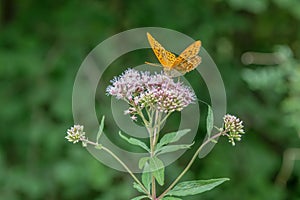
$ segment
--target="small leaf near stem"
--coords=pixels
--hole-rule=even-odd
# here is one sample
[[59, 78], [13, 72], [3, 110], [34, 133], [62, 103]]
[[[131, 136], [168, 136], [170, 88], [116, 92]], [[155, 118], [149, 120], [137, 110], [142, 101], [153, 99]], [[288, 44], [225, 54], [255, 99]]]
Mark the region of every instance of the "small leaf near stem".
[[151, 173], [150, 171], [150, 167], [148, 163], [146, 163], [144, 167], [144, 169], [142, 175], [142, 182], [147, 190], [149, 193], [150, 191], [150, 187], [152, 179]]
[[142, 193], [146, 193], [145, 192], [138, 183], [134, 182], [133, 183], [133, 188], [135, 188], [138, 192]]
[[161, 200], [183, 200], [181, 198], [173, 197], [165, 197]]
[[150, 158], [151, 157], [143, 157], [139, 160], [139, 164], [138, 164], [140, 169], [142, 169]]
[[163, 146], [168, 144], [171, 143], [177, 142], [179, 140], [185, 135], [189, 132], [190, 132], [190, 129], [183, 129], [185, 130], [181, 130], [174, 132], [168, 133], [163, 136], [158, 143], [156, 147], [156, 150], [158, 150]]
[[148, 197], [149, 196], [141, 195], [143, 196], [139, 196], [131, 199], [132, 200], [141, 200]]
[[194, 142], [191, 144], [187, 144], [173, 145], [169, 145], [161, 147], [159, 150], [155, 151], [155, 154], [156, 156], [159, 155], [166, 153], [168, 153], [184, 149], [189, 149], [194, 143]]
[[103, 132], [104, 126], [105, 115], [104, 117], [103, 115], [101, 122], [99, 126], [99, 129], [97, 135], [96, 142], [99, 143], [99, 140]]
[[152, 157], [150, 160], [149, 165], [150, 163], [150, 169], [152, 174], [160, 185], [162, 186], [164, 183], [164, 165], [162, 161], [156, 157]]
[[120, 137], [129, 143], [134, 145], [139, 146], [148, 152], [150, 152], [150, 150], [148, 146], [146, 144], [139, 140], [135, 138], [128, 138], [121, 133], [121, 131], [119, 131], [119, 133]]
[[212, 136], [211, 135], [212, 130], [214, 125], [214, 119], [213, 112], [210, 105], [207, 104], [208, 108], [208, 112], [206, 121], [207, 131], [208, 137]]

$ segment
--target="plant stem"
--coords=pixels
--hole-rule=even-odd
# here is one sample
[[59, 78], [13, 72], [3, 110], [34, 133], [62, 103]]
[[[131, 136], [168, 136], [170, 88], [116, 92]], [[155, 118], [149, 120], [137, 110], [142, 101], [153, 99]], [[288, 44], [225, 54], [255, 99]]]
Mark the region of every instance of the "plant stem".
[[197, 157], [200, 152], [206, 144], [207, 144], [213, 140], [219, 137], [223, 134], [223, 132], [219, 132], [210, 138], [200, 145], [200, 146], [197, 150], [188, 164], [185, 168], [181, 173], [167, 189], [157, 198], [159, 200], [163, 198], [178, 182], [189, 169]]
[[156, 198], [156, 187], [155, 178], [152, 174], [152, 200], [155, 200]]
[[[151, 195], [143, 185], [133, 173], [125, 163], [115, 154], [110, 150], [107, 148], [101, 145], [101, 149], [102, 149], [108, 153], [120, 163], [131, 176], [140, 186], [143, 190], [148, 196], [150, 199], [151, 197]], [[81, 140], [96, 147], [100, 145], [98, 144], [85, 139], [83, 139]]]
[[158, 136], [160, 127], [160, 115], [159, 111], [156, 111], [155, 115], [155, 119], [153, 129], [154, 130], [153, 133], [153, 142], [152, 140], [153, 144], [152, 144], [153, 146], [153, 152], [154, 152]]
[[[150, 140], [151, 152], [151, 157], [152, 157], [156, 156], [154, 155], [156, 143], [159, 131], [159, 130], [158, 124], [160, 123], [160, 115], [158, 110], [156, 110], [155, 113], [153, 124], [153, 126], [151, 130], [154, 132], [150, 133], [148, 133], [152, 136], [152, 140]], [[155, 200], [156, 198], [156, 183], [154, 175], [152, 175], [152, 199]]]
[[170, 112], [161, 120], [160, 125], [163, 124], [170, 115], [172, 112]]

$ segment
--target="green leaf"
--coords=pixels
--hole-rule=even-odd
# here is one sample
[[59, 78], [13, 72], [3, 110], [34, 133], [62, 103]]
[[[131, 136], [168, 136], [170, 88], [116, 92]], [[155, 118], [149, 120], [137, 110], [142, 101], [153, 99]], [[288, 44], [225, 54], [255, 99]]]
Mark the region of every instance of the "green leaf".
[[134, 138], [128, 138], [120, 133], [122, 132], [120, 130], [119, 133], [120, 137], [129, 143], [134, 145], [139, 146], [146, 150], [148, 152], [150, 152], [150, 150], [146, 144], [139, 140]]
[[182, 200], [182, 199], [175, 197], [165, 197], [161, 200]]
[[208, 112], [206, 121], [207, 131], [208, 137], [212, 136], [211, 135], [211, 133], [213, 128], [214, 122], [213, 112], [211, 106], [207, 104], [208, 108]]
[[134, 188], [138, 191], [142, 193], [147, 194], [145, 192], [139, 184], [135, 182], [133, 182], [133, 188]]
[[164, 183], [164, 165], [162, 161], [156, 157], [152, 157], [154, 158], [151, 158], [149, 163], [151, 172], [152, 172], [152, 174], [160, 185], [162, 186]]
[[104, 117], [103, 115], [101, 122], [99, 126], [99, 129], [97, 135], [96, 142], [98, 143], [101, 136], [103, 132], [104, 126], [105, 115]]
[[144, 195], [140, 196], [130, 199], [133, 200], [140, 200], [146, 198], [148, 198], [148, 196]]
[[139, 161], [139, 169], [141, 169], [145, 166], [146, 162], [151, 158], [147, 157], [142, 157]]
[[150, 186], [152, 179], [151, 181], [151, 176], [150, 167], [148, 163], [146, 163], [144, 167], [144, 169], [142, 175], [142, 182], [145, 187], [149, 193], [150, 190]]
[[160, 141], [157, 145], [157, 150], [161, 147], [167, 144], [172, 143], [177, 141], [182, 137], [189, 132], [190, 132], [190, 129], [183, 129], [185, 130], [180, 130], [176, 132], [172, 132], [164, 135], [160, 140]]
[[176, 145], [172, 145], [164, 146], [159, 149], [160, 150], [156, 152], [156, 155], [158, 155], [166, 153], [173, 152], [178, 150], [190, 148], [194, 143], [194, 142], [191, 144], [186, 144]]
[[193, 195], [205, 192], [206, 191], [208, 191], [221, 184], [224, 182], [230, 180], [227, 178], [217, 178], [219, 179], [202, 180], [198, 180], [182, 182], [178, 184], [171, 190], [166, 194], [168, 195], [173, 196], [184, 196]]

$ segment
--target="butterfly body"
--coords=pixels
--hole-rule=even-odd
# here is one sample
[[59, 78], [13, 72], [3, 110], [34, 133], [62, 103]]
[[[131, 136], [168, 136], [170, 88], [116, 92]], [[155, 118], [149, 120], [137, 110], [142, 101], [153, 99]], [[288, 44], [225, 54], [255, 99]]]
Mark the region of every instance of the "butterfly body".
[[174, 71], [178, 72], [182, 75], [196, 68], [201, 62], [201, 58], [198, 54], [200, 50], [201, 45], [201, 41], [196, 41], [189, 46], [177, 57], [172, 53], [168, 51], [157, 41], [156, 41], [150, 33], [147, 33], [148, 40], [151, 47], [154, 53], [159, 61], [163, 67], [165, 72], [168, 74], [174, 74]]

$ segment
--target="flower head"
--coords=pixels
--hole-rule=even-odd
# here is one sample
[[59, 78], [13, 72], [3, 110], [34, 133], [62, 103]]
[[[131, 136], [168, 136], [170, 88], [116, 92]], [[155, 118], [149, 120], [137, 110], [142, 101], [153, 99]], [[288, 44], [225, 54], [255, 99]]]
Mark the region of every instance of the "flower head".
[[114, 96], [118, 99], [122, 99], [128, 102], [131, 107], [124, 113], [133, 115], [137, 114], [137, 108], [141, 109], [146, 108], [153, 108], [159, 111], [164, 113], [168, 113], [176, 111], [181, 111], [185, 107], [194, 102], [196, 98], [194, 92], [190, 88], [186, 86], [181, 82], [176, 82], [171, 78], [164, 74], [157, 74], [151, 75], [150, 72], [140, 72], [133, 69], [129, 69], [118, 77], [116, 77], [111, 81], [112, 85], [108, 86], [107, 90], [107, 94]]
[[228, 114], [226, 115], [225, 115], [223, 119], [224, 121], [223, 132], [224, 130], [224, 135], [228, 136], [230, 144], [231, 142], [234, 147], [235, 144], [235, 140], [240, 142], [242, 135], [240, 135], [245, 133], [243, 129], [244, 128], [243, 123], [240, 119], [232, 115]]
[[65, 138], [70, 142], [76, 143], [83, 140], [84, 138], [85, 140], [85, 132], [83, 131], [84, 127], [80, 125], [74, 125], [74, 126], [67, 130], [67, 136]]

